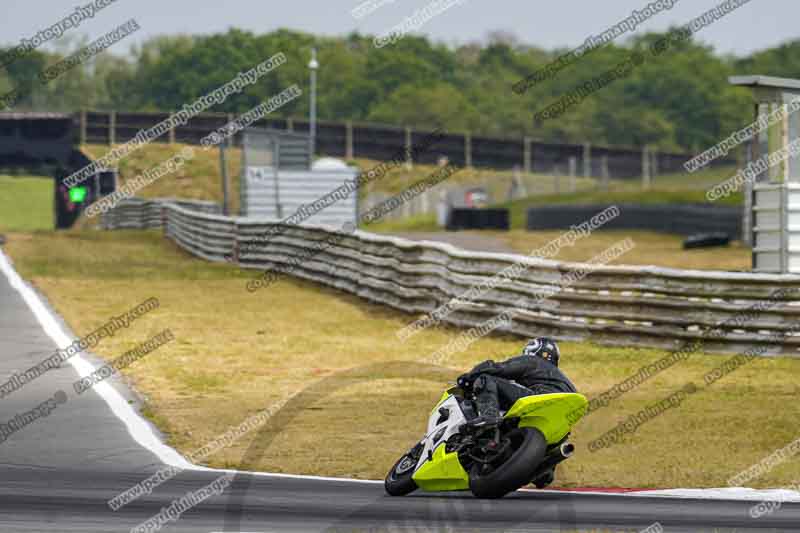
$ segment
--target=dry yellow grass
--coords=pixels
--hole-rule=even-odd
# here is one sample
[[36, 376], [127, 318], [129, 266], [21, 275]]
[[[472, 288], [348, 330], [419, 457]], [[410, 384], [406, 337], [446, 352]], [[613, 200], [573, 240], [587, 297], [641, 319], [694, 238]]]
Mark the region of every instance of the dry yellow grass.
[[[204, 150], [195, 145], [195, 157], [179, 170], [162, 178], [136, 194], [144, 198], [171, 197], [222, 201], [222, 194], [219, 149]], [[178, 143], [172, 144], [152, 143], [137, 150], [119, 162], [120, 184], [147, 170], [157, 166], [178, 153], [188, 145]], [[409, 170], [403, 165], [387, 172], [385, 176], [370, 183], [360, 194], [365, 195], [373, 192], [398, 193], [417, 181], [437, 171], [437, 166], [416, 164]], [[499, 201], [504, 200], [511, 183], [513, 171], [498, 171], [487, 169], [464, 168], [449, 178], [448, 183], [464, 185], [485, 184]], [[227, 157], [231, 188], [230, 195], [232, 212], [238, 212], [239, 202], [239, 186], [241, 167], [241, 148], [229, 148]], [[541, 192], [552, 192], [552, 177], [525, 173], [520, 175], [531, 188]], [[101, 158], [110, 150], [109, 146], [92, 144], [81, 146], [82, 150], [93, 159]], [[359, 158], [348, 162], [363, 170], [368, 170], [379, 165], [379, 161]], [[580, 178], [575, 183], [583, 190], [593, 181]]]
[[[204, 150], [198, 146], [193, 146], [195, 157], [175, 172], [165, 176], [137, 192], [136, 196], [144, 198], [172, 197], [177, 198], [222, 201], [222, 189], [219, 149]], [[130, 154], [118, 162], [120, 186], [145, 171], [156, 167], [177, 154], [188, 145], [151, 143]], [[230, 198], [232, 212], [239, 212], [239, 183], [241, 164], [241, 150], [231, 148], [227, 154], [228, 170], [231, 185]], [[113, 147], [102, 145], [84, 145], [80, 148], [92, 159], [97, 159], [105, 155]]]
[[[191, 258], [156, 232], [87, 232], [10, 234], [7, 248], [21, 274], [43, 291], [77, 334], [91, 331], [107, 319], [154, 295], [162, 306], [95, 350], [109, 360], [167, 327], [177, 339], [123, 371], [145, 400], [145, 412], [166, 434], [171, 445], [188, 454], [251, 415], [293, 394], [302, 393], [264, 427], [208, 458], [208, 464], [291, 473], [380, 479], [395, 460], [422, 435], [428, 413], [448, 381], [478, 361], [516, 354], [523, 340], [501, 335], [478, 340], [466, 353], [455, 354], [439, 369], [420, 363], [460, 332], [449, 328], [430, 329], [401, 344], [393, 333], [414, 318], [311, 283], [289, 280], [252, 294], [245, 291], [245, 280], [255, 273]], [[728, 478], [799, 437], [800, 361], [792, 359], [757, 360], [705, 390], [701, 376], [724, 360], [724, 356], [695, 355], [581, 421], [573, 435], [579, 452], [559, 470], [559, 486], [701, 487], [724, 486]], [[662, 351], [605, 347], [587, 343], [562, 343], [563, 368], [586, 396], [593, 397], [663, 355]], [[586, 445], [639, 409], [683, 386], [693, 380], [702, 389], [681, 406], [648, 423], [617, 446], [591, 454]], [[752, 484], [763, 487], [786, 485], [800, 477], [800, 463], [796, 458], [778, 466]], [[253, 441], [261, 445], [255, 453], [247, 451]]]

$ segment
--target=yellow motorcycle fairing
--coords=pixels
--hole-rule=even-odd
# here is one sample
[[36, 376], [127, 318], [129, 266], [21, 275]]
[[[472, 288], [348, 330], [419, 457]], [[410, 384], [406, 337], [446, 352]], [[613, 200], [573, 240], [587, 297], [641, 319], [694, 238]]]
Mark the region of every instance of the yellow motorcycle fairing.
[[431, 459], [427, 461], [413, 474], [412, 478], [421, 490], [433, 492], [440, 491], [456, 491], [469, 489], [469, 476], [460, 463], [457, 452], [445, 453], [445, 443], [441, 443], [434, 451]]
[[512, 407], [505, 413], [504, 418], [520, 418], [519, 427], [534, 427], [541, 431], [549, 445], [558, 443], [569, 433], [571, 428], [585, 413], [588, 406], [588, 401], [584, 396], [578, 393], [551, 393], [524, 397], [516, 401]]

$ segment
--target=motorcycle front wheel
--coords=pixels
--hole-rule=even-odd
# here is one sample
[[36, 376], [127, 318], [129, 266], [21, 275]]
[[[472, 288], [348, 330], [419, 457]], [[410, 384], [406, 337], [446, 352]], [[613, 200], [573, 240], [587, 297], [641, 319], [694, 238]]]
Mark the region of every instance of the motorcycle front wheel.
[[476, 497], [490, 499], [500, 498], [509, 493], [529, 483], [530, 479], [545, 456], [547, 445], [545, 437], [537, 428], [518, 428], [509, 432], [505, 437], [510, 440], [510, 452], [500, 463], [483, 464], [475, 462], [470, 470], [469, 481], [470, 490]]
[[414, 491], [418, 488], [416, 482], [412, 479], [418, 459], [414, 457], [415, 448], [397, 461], [385, 478], [385, 489], [387, 493], [392, 496], [404, 496]]

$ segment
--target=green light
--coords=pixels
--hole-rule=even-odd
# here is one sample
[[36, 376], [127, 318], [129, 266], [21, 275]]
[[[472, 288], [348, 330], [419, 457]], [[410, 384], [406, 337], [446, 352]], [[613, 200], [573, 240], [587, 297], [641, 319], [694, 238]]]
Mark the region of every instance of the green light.
[[87, 187], [82, 186], [74, 187], [69, 190], [69, 198], [72, 203], [83, 203], [85, 200], [88, 193]]

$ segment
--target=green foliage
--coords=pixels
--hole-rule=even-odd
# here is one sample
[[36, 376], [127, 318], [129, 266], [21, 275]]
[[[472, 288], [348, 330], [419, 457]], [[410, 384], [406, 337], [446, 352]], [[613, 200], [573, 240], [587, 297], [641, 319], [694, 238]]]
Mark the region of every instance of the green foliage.
[[442, 124], [447, 124], [447, 130], [452, 132], [474, 130], [479, 127], [479, 115], [468, 99], [454, 87], [448, 84], [441, 83], [431, 87], [418, 88], [411, 85], [404, 85], [389, 95], [387, 99], [377, 104], [372, 110], [368, 118], [373, 122], [396, 123], [412, 123], [432, 130]]
[[735, 61], [737, 71], [747, 74], [760, 74], [791, 78], [800, 78], [800, 41], [793, 41], [768, 50], [761, 51], [746, 58]]
[[[647, 33], [600, 48], [519, 96], [511, 91], [512, 84], [563, 54], [566, 50], [547, 51], [521, 44], [513, 35], [493, 31], [486, 44], [467, 43], [454, 48], [411, 34], [393, 45], [375, 49], [371, 36], [355, 33], [342, 37], [321, 37], [284, 29], [261, 35], [231, 28], [227, 33], [194, 36], [180, 35], [153, 37], [124, 57], [105, 52], [44, 87], [37, 83], [37, 72], [85, 44], [87, 39], [62, 40], [53, 52], [35, 51], [0, 71], [0, 89], [22, 88], [26, 96], [19, 102], [19, 109], [74, 110], [81, 108], [136, 110], [173, 110], [210, 91], [278, 52], [286, 53], [288, 63], [212, 110], [240, 114], [296, 82], [307, 92], [310, 48], [317, 47], [320, 61], [318, 110], [322, 119], [384, 122], [428, 128], [441, 124], [446, 130], [498, 136], [530, 136], [555, 142], [590, 142], [609, 145], [650, 145], [661, 150], [703, 150], [748, 121], [751, 113], [747, 91], [729, 86], [727, 79], [732, 74], [759, 74], [800, 78], [800, 40], [742, 58], [717, 55], [712, 48], [689, 40], [657, 58], [650, 57], [626, 77], [615, 81], [554, 120], [534, 125], [532, 115], [561, 96], [618, 65], [636, 49], [645, 50], [664, 33]], [[304, 116], [308, 111], [308, 98], [299, 98], [275, 113], [280, 116]]]

